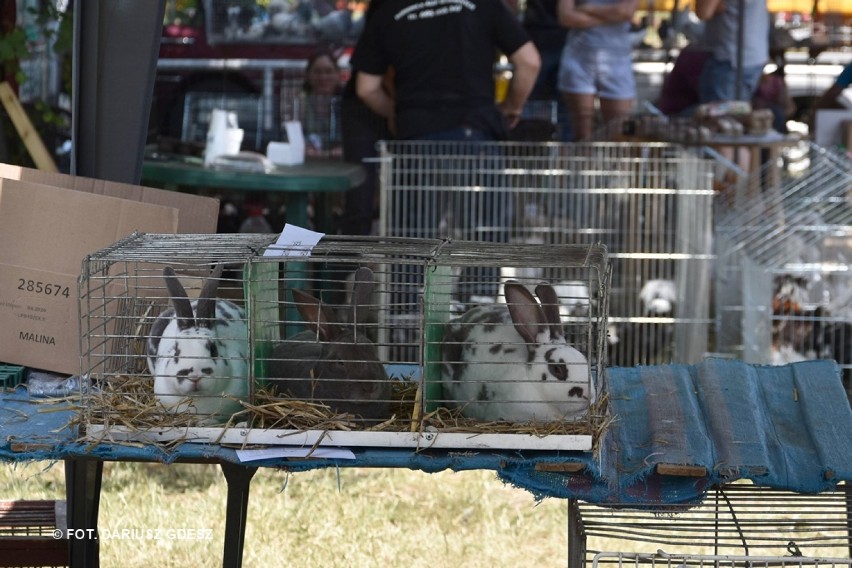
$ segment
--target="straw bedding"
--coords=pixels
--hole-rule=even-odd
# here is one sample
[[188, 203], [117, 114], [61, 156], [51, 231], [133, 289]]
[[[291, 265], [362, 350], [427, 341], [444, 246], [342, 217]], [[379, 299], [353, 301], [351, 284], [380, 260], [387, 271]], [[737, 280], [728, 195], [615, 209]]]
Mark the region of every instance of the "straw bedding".
[[[284, 399], [265, 389], [256, 390], [252, 401], [242, 401], [243, 410], [233, 416], [225, 427], [246, 426], [262, 429], [352, 431], [409, 432], [427, 431], [462, 433], [530, 434], [535, 436], [592, 434], [596, 438], [606, 426], [605, 414], [606, 396], [595, 402], [590, 410], [593, 420], [578, 422], [517, 423], [505, 422], [486, 422], [463, 417], [460, 410], [440, 407], [433, 411], [423, 413], [421, 401], [421, 386], [416, 382], [394, 380], [392, 418], [380, 423], [363, 422], [351, 414], [336, 414], [327, 406], [321, 403], [301, 400]], [[143, 375], [114, 376], [87, 393], [84, 399], [85, 411], [78, 420], [108, 426], [121, 426], [131, 431], [196, 426], [199, 417], [189, 412], [168, 412], [154, 396], [152, 379]]]

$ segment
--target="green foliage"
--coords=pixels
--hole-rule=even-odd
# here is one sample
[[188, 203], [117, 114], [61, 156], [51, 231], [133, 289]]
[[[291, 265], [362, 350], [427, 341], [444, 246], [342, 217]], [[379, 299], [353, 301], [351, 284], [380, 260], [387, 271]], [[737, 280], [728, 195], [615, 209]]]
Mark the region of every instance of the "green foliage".
[[[62, 91], [70, 94], [72, 83], [73, 16], [70, 11], [62, 12], [51, 2], [44, 2], [40, 8], [27, 7], [23, 24], [0, 36], [0, 81], [11, 76], [18, 85], [25, 85], [30, 79], [23, 71], [21, 61], [28, 59], [46, 45], [50, 46], [52, 55], [60, 62]], [[70, 131], [70, 123], [68, 115], [57, 110], [52, 101], [35, 100], [23, 103], [27, 114], [49, 149], [55, 149], [57, 142]], [[5, 113], [0, 116], [5, 153], [1, 158], [12, 163], [32, 167], [31, 159]], [[49, 98], [53, 99], [59, 93], [54, 93]]]
[[0, 38], [0, 61], [6, 62], [28, 56], [28, 46], [26, 33], [21, 27], [17, 27]]

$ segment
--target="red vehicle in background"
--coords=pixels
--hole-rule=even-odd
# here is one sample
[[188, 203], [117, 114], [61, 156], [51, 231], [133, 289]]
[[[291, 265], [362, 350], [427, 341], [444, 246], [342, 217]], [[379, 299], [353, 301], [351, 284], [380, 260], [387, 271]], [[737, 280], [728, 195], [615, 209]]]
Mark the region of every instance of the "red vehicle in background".
[[363, 27], [366, 2], [343, 0], [170, 0], [167, 4], [149, 125], [149, 139], [176, 139], [196, 142], [201, 135], [195, 113], [208, 111], [197, 102], [219, 93], [225, 106], [247, 106], [240, 113], [241, 126], [248, 130], [244, 148], [262, 151], [267, 141], [278, 138], [284, 105], [300, 90], [307, 59], [317, 50], [328, 50], [338, 56], [344, 69], [350, 52]]

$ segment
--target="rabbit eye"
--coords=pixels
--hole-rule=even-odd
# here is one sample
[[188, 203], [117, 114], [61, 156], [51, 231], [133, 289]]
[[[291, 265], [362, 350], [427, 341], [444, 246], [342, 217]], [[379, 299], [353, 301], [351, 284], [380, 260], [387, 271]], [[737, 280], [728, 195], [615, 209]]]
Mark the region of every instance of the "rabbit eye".
[[567, 380], [568, 374], [568, 370], [566, 365], [562, 364], [551, 364], [548, 366], [550, 374], [554, 376], [557, 380], [562, 381]]

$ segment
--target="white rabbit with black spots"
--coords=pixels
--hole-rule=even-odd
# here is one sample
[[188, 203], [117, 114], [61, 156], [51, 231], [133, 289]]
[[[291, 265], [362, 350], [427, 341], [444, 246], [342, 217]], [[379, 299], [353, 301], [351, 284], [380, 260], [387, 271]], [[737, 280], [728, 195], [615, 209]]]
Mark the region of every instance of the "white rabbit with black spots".
[[451, 406], [460, 407], [463, 416], [487, 421], [500, 420], [513, 422], [575, 420], [586, 414], [595, 398], [595, 389], [590, 377], [588, 360], [582, 353], [566, 342], [559, 314], [559, 300], [553, 287], [548, 284], [537, 285], [536, 292], [542, 304], [520, 283], [511, 280], [503, 287], [507, 304], [478, 306], [447, 325], [443, 343], [442, 381], [445, 395]]
[[198, 415], [200, 424], [224, 423], [236, 412], [242, 409], [240, 402], [248, 397], [248, 337], [245, 311], [230, 301], [215, 298], [223, 268], [220, 264], [205, 282], [198, 298], [191, 300], [171, 267], [165, 267], [163, 274], [171, 299], [172, 306], [161, 313], [152, 326], [147, 343], [147, 357], [149, 370], [154, 378], [154, 394], [169, 412], [190, 412]]

